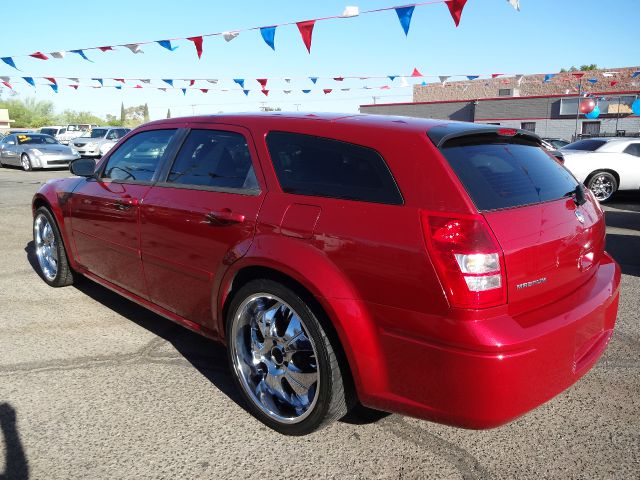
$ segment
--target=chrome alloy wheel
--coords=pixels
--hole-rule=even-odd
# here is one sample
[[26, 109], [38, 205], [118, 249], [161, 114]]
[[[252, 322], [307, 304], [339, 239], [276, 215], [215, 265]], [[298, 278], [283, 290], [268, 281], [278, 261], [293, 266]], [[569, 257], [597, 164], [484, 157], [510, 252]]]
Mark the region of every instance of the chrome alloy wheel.
[[604, 201], [611, 197], [614, 192], [614, 185], [610, 174], [601, 173], [596, 175], [589, 183], [590, 190], [591, 190], [596, 198], [600, 201]]
[[233, 365], [242, 386], [250, 398], [261, 411], [278, 422], [289, 424], [301, 422], [312, 412], [317, 400], [317, 393], [320, 386], [320, 377], [318, 369], [316, 348], [301, 317], [287, 304], [276, 296], [266, 293], [256, 293], [245, 299], [236, 311], [231, 328], [230, 343]]
[[43, 274], [49, 281], [53, 281], [57, 275], [58, 267], [58, 252], [56, 238], [52, 226], [43, 214], [39, 214], [34, 221], [34, 239], [36, 255], [41, 270]]

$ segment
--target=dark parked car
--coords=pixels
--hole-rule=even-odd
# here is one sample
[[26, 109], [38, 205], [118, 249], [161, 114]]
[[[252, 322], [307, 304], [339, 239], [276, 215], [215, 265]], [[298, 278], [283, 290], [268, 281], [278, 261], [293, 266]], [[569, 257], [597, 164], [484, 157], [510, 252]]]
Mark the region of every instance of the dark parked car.
[[558, 150], [567, 145], [571, 142], [568, 141], [560, 138], [550, 138], [546, 137], [542, 139], [550, 144], [554, 149]]
[[493, 428], [529, 411], [572, 385], [594, 365], [611, 339], [618, 308], [620, 268], [604, 250], [605, 223], [598, 201], [540, 147], [540, 138], [526, 131], [454, 122], [367, 115], [257, 114], [190, 117], [151, 122], [126, 135], [96, 166], [91, 159], [76, 160], [70, 170], [81, 178], [60, 179], [43, 185], [33, 199], [35, 252], [43, 279], [52, 286], [65, 286], [81, 274], [196, 332], [227, 344], [232, 375], [253, 414], [267, 425], [285, 434], [304, 434], [345, 415], [358, 402], [365, 406], [469, 428]]

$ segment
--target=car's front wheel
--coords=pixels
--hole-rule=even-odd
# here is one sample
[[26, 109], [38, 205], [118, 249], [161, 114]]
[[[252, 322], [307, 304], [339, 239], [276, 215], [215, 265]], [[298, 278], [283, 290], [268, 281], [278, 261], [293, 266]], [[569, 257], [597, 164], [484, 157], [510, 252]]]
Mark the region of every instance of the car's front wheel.
[[69, 264], [61, 235], [54, 218], [50, 211], [45, 207], [41, 207], [36, 210], [33, 225], [33, 235], [35, 252], [40, 274], [45, 282], [54, 287], [61, 287], [73, 284], [73, 272]]
[[32, 165], [29, 156], [26, 154], [22, 154], [21, 159], [21, 165], [24, 171], [31, 171], [32, 169]]
[[617, 190], [618, 186], [618, 183], [614, 175], [609, 172], [603, 171], [598, 171], [593, 174], [587, 182], [587, 186], [592, 192], [597, 199], [601, 202], [605, 202], [609, 200]]
[[237, 384], [248, 404], [250, 410], [259, 420], [280, 433], [291, 435], [304, 435], [346, 415], [351, 404], [351, 399], [342, 374], [337, 354], [320, 322], [311, 307], [296, 293], [280, 283], [266, 279], [252, 280], [242, 287], [234, 297], [228, 310], [227, 323], [229, 361]]

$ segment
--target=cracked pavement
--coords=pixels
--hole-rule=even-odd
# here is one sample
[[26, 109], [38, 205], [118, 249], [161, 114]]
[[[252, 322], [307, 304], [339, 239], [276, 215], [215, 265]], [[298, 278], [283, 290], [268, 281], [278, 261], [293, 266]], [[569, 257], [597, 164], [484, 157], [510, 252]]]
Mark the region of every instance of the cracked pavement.
[[640, 337], [637, 313], [640, 309], [640, 194], [619, 195], [608, 208], [608, 248], [623, 265], [622, 298], [616, 333], [605, 356], [590, 373], [566, 392], [507, 426], [487, 431], [467, 431], [395, 415], [375, 419], [353, 418], [302, 438], [279, 436], [246, 413], [231, 381], [223, 348], [138, 306], [89, 281], [58, 290], [48, 287], [32, 269], [30, 197], [47, 178], [68, 176], [65, 171], [26, 172], [0, 168], [0, 427], [0, 479], [151, 478], [278, 478], [284, 475], [300, 478], [393, 479], [612, 478], [636, 478], [640, 469]]

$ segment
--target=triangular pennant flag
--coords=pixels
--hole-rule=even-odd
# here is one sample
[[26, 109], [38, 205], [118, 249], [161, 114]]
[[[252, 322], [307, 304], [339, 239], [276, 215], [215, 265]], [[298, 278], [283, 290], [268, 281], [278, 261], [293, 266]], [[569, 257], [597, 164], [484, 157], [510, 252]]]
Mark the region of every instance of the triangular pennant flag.
[[441, 75], [440, 77], [439, 75], [439, 78], [440, 82], [444, 84], [450, 77], [450, 76]]
[[344, 91], [349, 91], [352, 89], [350, 88], [342, 88], [339, 90]]
[[274, 51], [275, 49], [275, 36], [276, 26], [271, 26], [267, 27], [261, 27], [260, 32], [263, 39]]
[[158, 40], [160, 41], [156, 41], [159, 45], [166, 49], [170, 51], [174, 51], [179, 47], [177, 46], [172, 46], [170, 40]]
[[172, 87], [173, 87], [174, 83], [173, 79], [162, 79], [162, 81], [168, 84]]
[[598, 82], [599, 81], [595, 78], [591, 78], [587, 80], [589, 83], [594, 84]]
[[229, 42], [237, 37], [238, 37], [239, 33], [240, 32], [234, 31], [230, 32], [225, 32], [222, 34], [225, 41], [228, 42]]
[[44, 60], [48, 60], [50, 58], [43, 53], [39, 51], [28, 55], [31, 57], [38, 59]]
[[7, 82], [9, 82], [10, 81], [10, 77], [8, 76], [0, 76], [0, 81]]
[[620, 82], [616, 81], [611, 81], [610, 83], [610, 87], [611, 85], [612, 87], [617, 85]]
[[31, 77], [22, 77], [27, 83], [34, 87], [36, 86], [35, 83], [34, 79]]
[[56, 84], [51, 84], [49, 85], [55, 93], [58, 93], [58, 85]]
[[218, 80], [216, 79], [207, 79], [208, 84], [209, 83], [216, 84], [218, 83]]
[[269, 90], [263, 90], [265, 89], [261, 90], [264, 95], [267, 96], [268, 96], [269, 92]]
[[579, 79], [583, 77], [585, 74], [581, 72], [575, 72], [571, 74], [576, 78], [580, 78]]
[[125, 79], [123, 78], [114, 78], [114, 81], [116, 81], [124, 84], [125, 83]]
[[251, 90], [243, 89], [243, 94], [244, 92], [245, 96], [249, 96], [248, 95], [250, 91]]
[[57, 80], [56, 82], [55, 78], [51, 77], [44, 77], [44, 78], [52, 83], [52, 84], [57, 85]]
[[507, 1], [512, 7], [518, 11], [520, 11], [520, 0], [507, 0]]
[[282, 91], [286, 94], [290, 94], [292, 90], [284, 90]]
[[426, 80], [425, 82], [424, 80], [421, 84], [421, 86], [427, 86]]
[[504, 74], [500, 73], [493, 73], [495, 74], [491, 74], [491, 78], [494, 79]]
[[185, 88], [181, 88], [181, 89], [183, 93], [183, 95], [187, 95], [186, 94], [187, 89]]
[[205, 88], [201, 88], [200, 91], [204, 93], [206, 93], [210, 90], [206, 88]]
[[369, 79], [369, 77], [359, 77], [359, 80], [365, 80]]
[[12, 67], [17, 70], [19, 70], [16, 66], [12, 57], [4, 57], [0, 58], [4, 63]]
[[417, 68], [414, 68], [413, 73], [412, 71], [411, 77], [422, 77], [423, 75], [419, 72]]
[[310, 93], [312, 91], [309, 89], [303, 89], [302, 92], [306, 94]]
[[333, 77], [333, 80], [336, 81], [344, 81], [344, 77], [339, 76], [341, 77]]
[[141, 89], [144, 88], [140, 85], [138, 84], [133, 88], [137, 89]]
[[543, 83], [549, 83], [551, 80], [555, 75], [556, 74], [545, 74], [544, 78]]
[[7, 81], [2, 81], [2, 84], [6, 86], [6, 87], [11, 89], [12, 91], [13, 89], [13, 88], [11, 84]]
[[151, 83], [151, 80], [149, 79], [140, 79], [140, 81], [144, 83], [149, 84]]
[[78, 89], [79, 85], [70, 85], [68, 86], [76, 90]]
[[101, 78], [92, 78], [92, 80], [99, 82], [101, 86], [104, 86], [103, 79]]
[[242, 88], [244, 88], [244, 79], [235, 79], [235, 78], [232, 80]]
[[347, 18], [354, 17], [359, 15], [359, 7], [357, 6], [346, 6], [341, 16]]
[[123, 46], [127, 48], [131, 51], [131, 52], [135, 54], [144, 53], [139, 44], [127, 44]]
[[380, 89], [383, 90], [389, 90], [391, 87], [387, 85], [383, 85], [385, 86], [381, 86]]
[[296, 24], [298, 28], [301, 35], [303, 42], [310, 54], [312, 39], [313, 29], [315, 24], [315, 20], [310, 20], [306, 21], [298, 22]]
[[318, 79], [318, 77], [309, 77], [310, 81], [311, 80], [315, 85]]
[[122, 85], [115, 85], [114, 88], [120, 90], [122, 89]]
[[323, 89], [324, 94], [328, 94], [332, 92], [332, 89]]
[[262, 78], [260, 79], [256, 79], [258, 83], [262, 86], [262, 89], [266, 88], [266, 87], [268, 80], [269, 79]]
[[78, 49], [76, 50], [72, 50], [69, 52], [74, 53], [75, 53], [82, 57], [85, 60], [89, 61], [93, 63], [86, 55], [82, 49]]
[[67, 79], [75, 83], [79, 83], [80, 82], [79, 78], [71, 77], [67, 77]]
[[189, 86], [193, 86], [195, 84], [195, 80], [191, 79], [192, 80], [188, 80], [189, 84]]
[[58, 59], [62, 59], [65, 57], [66, 53], [65, 51], [56, 51], [54, 52], [50, 52], [50, 55], [54, 58]]
[[203, 37], [201, 36], [197, 36], [193, 37], [188, 37], [187, 40], [192, 41], [196, 49], [197, 55], [199, 59], [201, 58], [203, 51]]
[[640, 76], [640, 70], [636, 71], [631, 74], [631, 78], [635, 78], [639, 76]]
[[395, 81], [393, 80], [398, 76], [394, 75], [389, 75], [388, 77], [391, 81]]
[[480, 77], [478, 76], [480, 75], [467, 75], [468, 80], [474, 80]]
[[287, 83], [290, 83], [291, 82], [291, 78], [284, 78], [283, 80]]
[[102, 46], [97, 48], [103, 52], [112, 51], [114, 50], [112, 46]]
[[412, 15], [416, 6], [414, 5], [410, 6], [394, 8], [397, 14], [402, 27], [406, 36], [408, 33], [411, 21]]
[[448, 8], [456, 26], [456, 28], [459, 24], [462, 12], [467, 0], [451, 0], [446, 2]]

